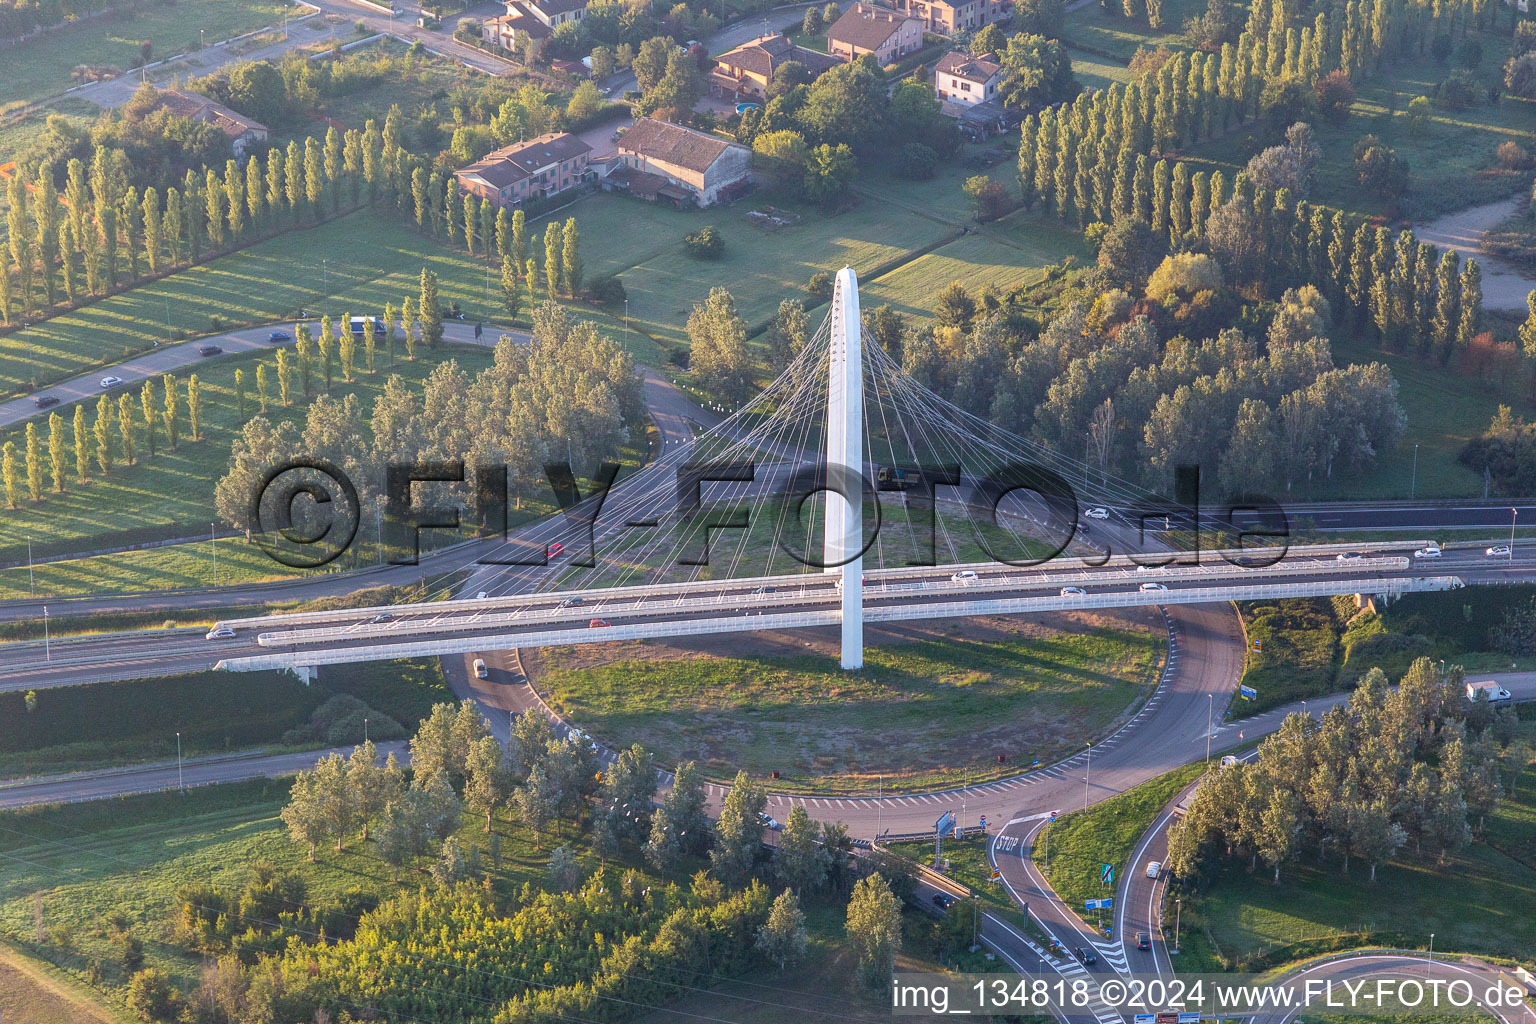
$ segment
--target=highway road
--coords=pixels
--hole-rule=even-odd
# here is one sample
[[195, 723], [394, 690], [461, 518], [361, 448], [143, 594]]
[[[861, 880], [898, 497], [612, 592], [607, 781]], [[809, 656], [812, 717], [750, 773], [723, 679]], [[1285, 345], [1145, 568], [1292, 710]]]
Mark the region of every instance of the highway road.
[[[1320, 987], [1332, 981], [1336, 999], [1347, 998], [1341, 988], [1347, 982], [1369, 982], [1373, 989], [1378, 980], [1419, 984], [1421, 995], [1433, 982], [1445, 986], [1454, 984], [1479, 1006], [1503, 1024], [1533, 1024], [1536, 1020], [1536, 1010], [1527, 999], [1512, 1006], [1486, 997], [1494, 987], [1530, 993], [1530, 988], [1506, 968], [1472, 957], [1431, 957], [1404, 951], [1360, 951], [1301, 966], [1280, 976], [1273, 984], [1301, 995], [1311, 989], [1321, 1001]], [[1304, 1014], [1332, 1012], [1319, 1005], [1304, 1006], [1299, 999], [1292, 1008], [1262, 1012], [1252, 1016], [1250, 1024], [1289, 1024]], [[1365, 1021], [1377, 1011], [1371, 1003], [1360, 1002]], [[1448, 1001], [1441, 1001], [1439, 1015], [1443, 1017], [1455, 1012]], [[1412, 999], [1414, 986], [1408, 983], [1401, 991]]]

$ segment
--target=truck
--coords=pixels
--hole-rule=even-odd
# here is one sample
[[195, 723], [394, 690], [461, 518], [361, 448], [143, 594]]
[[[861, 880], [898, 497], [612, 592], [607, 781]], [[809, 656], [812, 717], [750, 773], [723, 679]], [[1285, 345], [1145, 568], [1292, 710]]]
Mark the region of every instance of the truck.
[[1475, 702], [1481, 697], [1486, 699], [1491, 706], [1502, 706], [1513, 703], [1511, 691], [1500, 686], [1495, 680], [1481, 680], [1479, 681], [1468, 681], [1465, 685], [1467, 700]]

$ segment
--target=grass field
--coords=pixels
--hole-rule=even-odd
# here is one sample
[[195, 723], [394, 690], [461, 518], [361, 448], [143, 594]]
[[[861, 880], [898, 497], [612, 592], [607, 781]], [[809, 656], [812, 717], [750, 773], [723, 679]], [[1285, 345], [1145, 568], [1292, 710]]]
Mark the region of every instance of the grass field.
[[[176, 757], [178, 732], [183, 756], [195, 757], [279, 744], [286, 731], [307, 723], [313, 711], [335, 695], [351, 695], [412, 733], [434, 703], [454, 700], [435, 659], [325, 666], [313, 685], [304, 685], [288, 672], [244, 674], [208, 672], [158, 678], [45, 689], [37, 693], [35, 710], [26, 710], [21, 692], [0, 693], [0, 779], [165, 761]], [[321, 737], [295, 746], [338, 746], [363, 740], [361, 725], [354, 736]], [[383, 722], [375, 716], [370, 737], [381, 738]]]
[[[1366, 133], [1374, 133], [1410, 164], [1409, 191], [1400, 201], [1404, 213], [1417, 220], [1427, 220], [1455, 210], [1501, 199], [1528, 185], [1529, 172], [1498, 170], [1494, 153], [1500, 143], [1513, 140], [1529, 148], [1531, 133], [1536, 130], [1536, 102], [1506, 96], [1497, 104], [1482, 103], [1462, 111], [1435, 110], [1427, 125], [1415, 133], [1405, 114], [1412, 98], [1426, 95], [1454, 69], [1426, 57], [1384, 66], [1383, 72], [1357, 82], [1357, 97], [1350, 120], [1337, 128], [1316, 119], [1314, 126], [1322, 155], [1312, 196], [1331, 205], [1370, 216], [1384, 213], [1384, 199], [1360, 185], [1353, 168], [1353, 144]], [[1267, 144], [1252, 121], [1247, 128], [1192, 148], [1192, 170], [1221, 166], [1229, 178]], [[1478, 34], [1485, 56], [1474, 74], [1489, 85], [1497, 81], [1510, 44], [1506, 32]]]
[[[1525, 771], [1517, 795], [1506, 799], [1488, 822], [1488, 842], [1477, 842], [1439, 868], [1432, 856], [1416, 857], [1409, 850], [1399, 860], [1378, 869], [1376, 883], [1368, 882], [1369, 867], [1356, 860], [1345, 877], [1338, 855], [1320, 867], [1312, 857], [1282, 867], [1280, 886], [1272, 885], [1267, 871], [1246, 872], [1247, 860], [1227, 865], [1201, 892], [1184, 894], [1183, 926], [1186, 939], [1180, 970], [1221, 969], [1217, 956], [1233, 964], [1263, 955], [1265, 965], [1282, 963], [1336, 945], [1352, 946], [1385, 942], [1423, 949], [1433, 931], [1436, 951], [1494, 954], [1528, 961], [1536, 942], [1536, 814], [1536, 771]], [[1536, 736], [1536, 725], [1526, 721], [1522, 727], [1528, 737]]]
[[118, 1024], [132, 1019], [125, 1014], [121, 1014], [101, 1003], [96, 996], [69, 976], [45, 963], [22, 955], [0, 945], [0, 1017], [10, 1024]]
[[923, 319], [931, 317], [939, 293], [952, 282], [961, 281], [974, 295], [987, 285], [1003, 292], [1016, 285], [1035, 283], [1044, 276], [1044, 268], [1061, 260], [1066, 255], [1087, 256], [1087, 249], [1079, 235], [1051, 219], [1018, 212], [929, 252], [874, 280], [860, 289], [863, 305], [889, 303], [901, 312]]
[[1161, 645], [1143, 617], [1068, 618], [1052, 616], [1038, 620], [988, 620], [895, 630], [871, 639], [861, 673], [841, 673], [823, 636], [814, 654], [790, 653], [811, 641], [813, 634], [667, 645], [647, 643], [541, 651], [530, 665], [530, 674], [555, 707], [616, 748], [641, 740], [665, 763], [694, 758], [712, 775], [730, 777], [739, 767], [757, 775], [779, 770], [778, 788], [827, 792], [873, 792], [880, 778], [886, 791], [950, 785], [1009, 772], [1037, 757], [1046, 762], [1104, 731], [1150, 688]]
[[149, 0], [96, 18], [87, 19], [34, 38], [5, 51], [6, 85], [4, 100], [32, 101], [60, 93], [74, 84], [69, 74], [76, 65], [114, 65], [126, 71], [138, 55], [141, 41], [150, 39], [154, 48], [153, 60], [200, 47], [202, 40], [213, 43], [281, 21], [285, 4], [277, 0]]
[[1074, 75], [1085, 88], [1104, 89], [1115, 83], [1128, 83], [1135, 77], [1127, 65], [1084, 51], [1068, 48]]
[[1046, 863], [1046, 876], [1063, 901], [1087, 920], [1095, 920], [1079, 909], [1086, 900], [1113, 894], [1113, 887], [1100, 884], [1100, 865], [1113, 864], [1116, 878], [1123, 878], [1127, 871], [1141, 870], [1141, 866], [1127, 863], [1137, 842], [1152, 825], [1163, 808], [1177, 793], [1207, 770], [1205, 764], [1190, 764], [1097, 804], [1084, 811], [1074, 811], [1044, 827], [1033, 848], [1034, 860]]
[[[1144, 16], [1133, 19], [1124, 18], [1121, 3], [1110, 0], [1107, 10], [1103, 4], [1093, 3], [1073, 9], [1064, 30], [1066, 43], [1077, 45], [1087, 50], [1110, 54], [1121, 60], [1129, 60], [1141, 46], [1152, 48], [1164, 45], [1176, 50], [1188, 49], [1182, 38], [1182, 27], [1187, 17], [1205, 12], [1205, 3], [1200, 0], [1169, 0], [1163, 4], [1164, 28], [1151, 29]], [[1074, 54], [1074, 68], [1078, 61]]]

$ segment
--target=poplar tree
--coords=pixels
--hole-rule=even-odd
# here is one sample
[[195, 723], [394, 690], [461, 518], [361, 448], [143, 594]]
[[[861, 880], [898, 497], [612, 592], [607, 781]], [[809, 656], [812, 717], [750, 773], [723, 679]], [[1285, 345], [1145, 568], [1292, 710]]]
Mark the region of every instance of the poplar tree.
[[[352, 318], [349, 312], [343, 319], [343, 327], [339, 340], [339, 357], [344, 380], [351, 382], [353, 378], [356, 361], [356, 335], [352, 329]], [[370, 318], [364, 317], [365, 321]]]
[[97, 404], [94, 425], [94, 452], [99, 469], [104, 476], [110, 473], [114, 459], [112, 452], [111, 433], [114, 413], [110, 398], [106, 395], [101, 395]]
[[194, 373], [189, 378], [187, 385], [188, 418], [190, 439], [197, 440], [201, 438], [202, 401], [202, 395], [199, 377]]
[[580, 292], [583, 281], [584, 269], [580, 254], [580, 239], [579, 230], [575, 218], [571, 217], [565, 223], [563, 233], [563, 280], [568, 294], [574, 297]]
[[255, 380], [256, 394], [260, 414], [266, 415], [268, 411], [269, 395], [269, 383], [266, 364], [262, 362], [256, 366]]
[[62, 493], [65, 488], [65, 480], [67, 472], [67, 443], [62, 417], [56, 412], [51, 414], [48, 421], [49, 433], [47, 444], [49, 453], [52, 488], [55, 493]]
[[1455, 344], [1457, 350], [1465, 350], [1481, 328], [1482, 300], [1480, 267], [1476, 259], [1468, 258], [1462, 270], [1459, 280], [1459, 318]]
[[556, 299], [564, 273], [562, 263], [561, 233], [557, 224], [552, 222], [546, 226], [544, 237], [544, 279], [549, 297], [552, 301]]
[[153, 457], [155, 444], [155, 426], [157, 415], [153, 385], [151, 380], [145, 380], [140, 392], [140, 403], [145, 429], [144, 437], [146, 458]]
[[526, 225], [525, 211], [518, 209], [512, 214], [511, 221], [510, 256], [514, 266], [520, 273], [527, 260], [528, 256], [528, 239]]
[[244, 369], [236, 369], [234, 376], [234, 384], [237, 412], [237, 422], [243, 424], [246, 418], [246, 381]]
[[125, 392], [119, 396], [117, 406], [117, 423], [123, 463], [131, 466], [135, 461], [135, 429], [133, 412], [134, 406], [132, 397]]
[[20, 492], [20, 484], [16, 445], [14, 441], [7, 440], [4, 444], [3, 453], [0, 457], [0, 479], [3, 479], [7, 508], [14, 509], [18, 507]]
[[162, 374], [163, 402], [162, 418], [165, 431], [166, 443], [170, 449], [175, 450], [178, 446], [179, 391], [173, 374]]
[[86, 483], [93, 454], [90, 433], [84, 403], [76, 403], [74, 410], [72, 426], [73, 432], [73, 447], [77, 482], [82, 484]]
[[35, 503], [41, 501], [43, 482], [43, 472], [40, 447], [40, 441], [35, 421], [27, 421], [25, 428], [25, 461], [28, 489], [31, 500]]
[[420, 319], [420, 330], [422, 341], [429, 350], [434, 349], [441, 343], [444, 335], [438, 288], [438, 274], [423, 267], [420, 279], [420, 295], [417, 312]]

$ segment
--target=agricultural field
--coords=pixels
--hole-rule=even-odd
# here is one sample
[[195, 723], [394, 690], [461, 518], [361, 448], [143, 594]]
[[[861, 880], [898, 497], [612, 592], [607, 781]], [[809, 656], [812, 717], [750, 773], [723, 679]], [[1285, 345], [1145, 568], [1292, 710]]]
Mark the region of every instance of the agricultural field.
[[776, 787], [807, 792], [874, 792], [878, 778], [887, 791], [954, 785], [1013, 772], [1037, 758], [1046, 762], [1111, 729], [1153, 686], [1162, 648], [1150, 617], [1139, 611], [1102, 615], [1057, 615], [1023, 619], [977, 619], [872, 632], [863, 672], [854, 677], [836, 670], [835, 645], [818, 633], [710, 640], [598, 645], [541, 651], [528, 660], [530, 678], [553, 706], [617, 749], [642, 740], [664, 763], [693, 758], [711, 775], [729, 777], [740, 767], [754, 773], [780, 772]]
[[9, 102], [34, 102], [63, 92], [74, 84], [70, 72], [79, 65], [111, 65], [128, 71], [132, 62], [139, 57], [141, 42], [147, 40], [153, 45], [152, 61], [213, 43], [281, 22], [286, 4], [278, 0], [147, 0], [131, 7], [114, 8], [111, 13], [77, 22], [40, 35], [5, 51], [6, 88], [0, 110]]

